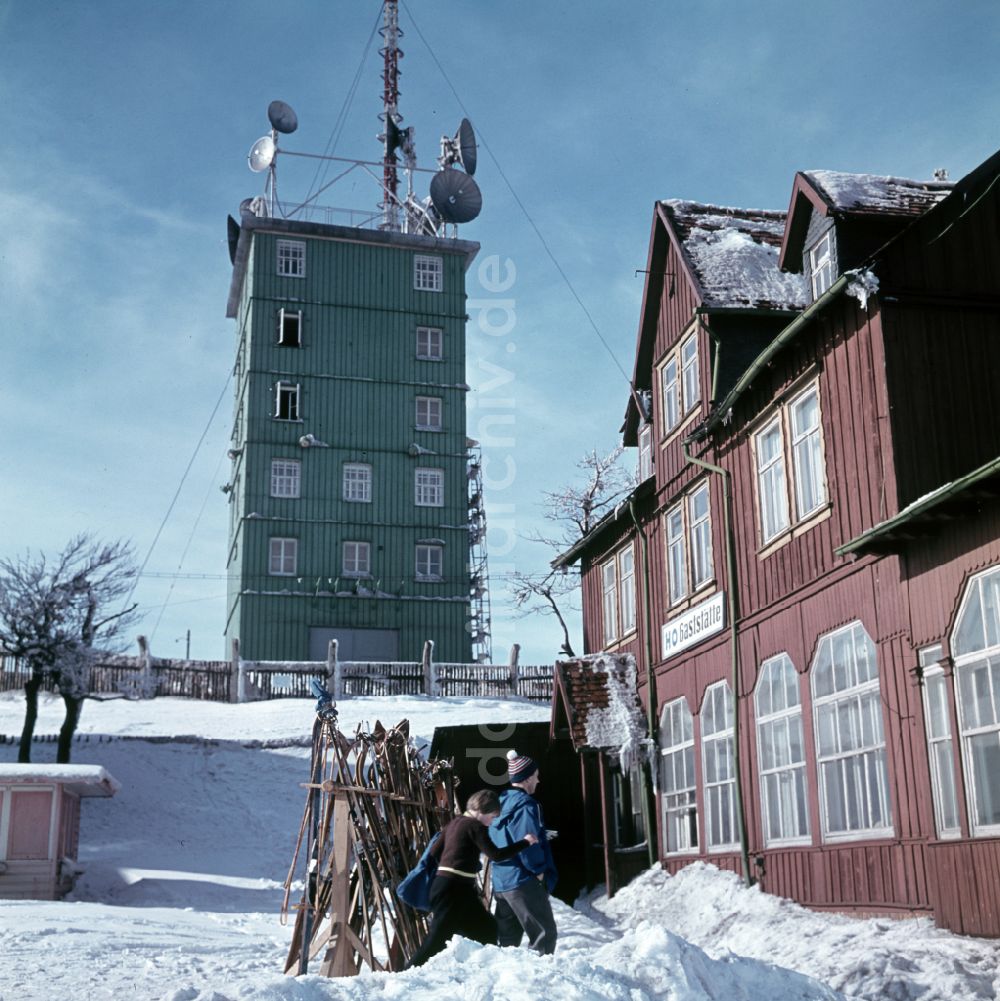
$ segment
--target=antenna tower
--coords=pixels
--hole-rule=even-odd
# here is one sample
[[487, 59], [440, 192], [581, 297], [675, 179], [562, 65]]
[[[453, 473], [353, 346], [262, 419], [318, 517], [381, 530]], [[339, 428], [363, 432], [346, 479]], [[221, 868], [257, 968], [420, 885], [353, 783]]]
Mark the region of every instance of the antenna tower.
[[383, 185], [383, 200], [380, 205], [383, 215], [382, 229], [400, 231], [397, 162], [395, 151], [398, 144], [397, 126], [402, 117], [398, 112], [399, 88], [399, 60], [405, 55], [399, 47], [399, 40], [402, 36], [398, 21], [398, 0], [384, 0], [383, 23], [380, 31], [384, 44], [380, 52], [384, 59], [383, 78], [383, 111], [380, 116], [384, 126]]

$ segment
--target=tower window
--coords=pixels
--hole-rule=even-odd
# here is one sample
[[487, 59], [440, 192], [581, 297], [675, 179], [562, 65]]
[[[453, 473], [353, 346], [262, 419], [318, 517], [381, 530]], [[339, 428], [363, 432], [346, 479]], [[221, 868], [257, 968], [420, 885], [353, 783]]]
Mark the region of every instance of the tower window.
[[301, 347], [302, 312], [283, 308], [279, 310], [278, 335], [278, 342], [281, 346], [292, 347]]
[[271, 481], [270, 492], [272, 497], [300, 498], [300, 485], [301, 463], [297, 460], [273, 459], [271, 465]]
[[305, 278], [305, 262], [306, 244], [301, 241], [277, 240], [277, 273], [279, 276]]
[[275, 395], [275, 418], [279, 420], [296, 421], [300, 420], [300, 411], [299, 404], [300, 388], [298, 384], [279, 381], [276, 386]]
[[417, 429], [441, 431], [442, 427], [442, 402], [441, 398], [417, 396], [416, 401], [416, 410], [415, 421]]
[[424, 360], [441, 360], [443, 356], [443, 331], [439, 328], [424, 326], [417, 326], [416, 331], [416, 358]]
[[436, 256], [415, 255], [414, 260], [414, 290], [441, 292], [443, 285], [443, 258]]
[[371, 503], [372, 468], [369, 464], [357, 463], [346, 463], [343, 467], [343, 473], [342, 496], [345, 501], [354, 502]]
[[294, 576], [297, 572], [297, 539], [274, 537], [269, 540], [269, 575]]
[[444, 506], [444, 473], [442, 469], [418, 468], [415, 472], [415, 505], [420, 506]]
[[443, 573], [443, 547], [439, 545], [422, 545], [416, 545], [416, 576], [418, 580], [429, 580], [438, 581], [442, 579]]
[[356, 577], [370, 576], [370, 542], [344, 541], [343, 548], [342, 571], [345, 576]]

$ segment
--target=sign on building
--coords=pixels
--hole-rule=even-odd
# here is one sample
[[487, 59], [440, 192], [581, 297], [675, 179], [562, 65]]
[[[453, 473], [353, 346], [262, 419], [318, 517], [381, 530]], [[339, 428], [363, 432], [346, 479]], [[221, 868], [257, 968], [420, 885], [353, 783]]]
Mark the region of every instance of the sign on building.
[[722, 630], [725, 624], [724, 593], [720, 591], [705, 601], [663, 624], [661, 632], [662, 657], [666, 659], [677, 654], [698, 642]]

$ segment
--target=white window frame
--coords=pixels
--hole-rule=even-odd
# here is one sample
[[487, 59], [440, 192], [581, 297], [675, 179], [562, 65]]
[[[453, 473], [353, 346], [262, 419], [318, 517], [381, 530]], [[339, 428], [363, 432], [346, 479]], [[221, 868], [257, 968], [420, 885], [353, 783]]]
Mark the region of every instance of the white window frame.
[[682, 409], [685, 416], [701, 401], [700, 387], [700, 373], [697, 330], [680, 343], [679, 353], [682, 391]]
[[688, 595], [687, 551], [684, 515], [684, 505], [683, 501], [668, 510], [665, 515], [665, 535], [667, 550], [668, 598], [671, 607], [683, 601]]
[[418, 581], [443, 581], [444, 546], [438, 544], [432, 544], [418, 543], [415, 550], [415, 576]]
[[649, 478], [653, 472], [652, 424], [644, 423], [641, 427], [638, 434], [638, 478], [640, 483]]
[[342, 544], [342, 575], [351, 578], [366, 578], [371, 576], [371, 543], [367, 541], [345, 540]]
[[[858, 620], [820, 637], [810, 673], [812, 692], [821, 825], [824, 841], [831, 842], [893, 837], [893, 826], [877, 652], [870, 636]], [[862, 821], [858, 826], [831, 829], [830, 795], [839, 790], [845, 821], [849, 822], [851, 799]], [[831, 749], [824, 749], [824, 716], [830, 721]], [[845, 726], [855, 746], [843, 748]], [[828, 675], [831, 691], [822, 692], [821, 684]], [[868, 741], [865, 737], [866, 722], [872, 736]], [[864, 665], [858, 653], [863, 647], [864, 651]], [[840, 669], [836, 665], [835, 656], [841, 656]], [[876, 808], [883, 822], [876, 822]], [[825, 669], [829, 654], [829, 672]]]
[[620, 621], [621, 636], [626, 636], [635, 631], [637, 626], [636, 609], [636, 585], [634, 548], [631, 543], [617, 553], [617, 566], [619, 587]]
[[808, 251], [811, 287], [814, 301], [832, 286], [834, 280], [833, 239], [833, 232], [832, 228], [826, 231]]
[[664, 856], [697, 854], [699, 850], [699, 825], [698, 820], [693, 717], [688, 707], [686, 698], [682, 696], [665, 704], [661, 712], [659, 739], [660, 759], [660, 773], [659, 792]]
[[417, 396], [415, 400], [415, 426], [417, 430], [434, 431], [441, 431], [443, 427], [442, 421], [443, 407], [443, 401], [441, 397]]
[[[818, 376], [782, 401], [776, 410], [753, 436], [755, 463], [756, 510], [760, 543], [763, 548], [794, 533], [797, 528], [817, 518], [829, 505], [819, 381]], [[815, 399], [815, 423], [806, 427], [797, 427], [798, 413], [809, 397]], [[761, 444], [762, 438], [777, 433], [779, 450], [765, 462]]]
[[349, 503], [371, 503], [372, 497], [372, 466], [367, 463], [348, 462], [343, 464], [342, 473], [342, 499]]
[[271, 458], [270, 497], [280, 498], [297, 499], [301, 497], [301, 462], [297, 460], [278, 458]]
[[[787, 653], [780, 653], [762, 662], [755, 694], [755, 714], [762, 824], [765, 847], [810, 844], [812, 840], [808, 796], [808, 779], [803, 724], [803, 712], [798, 673]], [[773, 798], [777, 808], [777, 816], [772, 815], [770, 807]]]
[[[790, 399], [787, 406], [793, 477], [795, 485], [795, 506], [797, 521], [801, 523], [824, 507], [827, 501], [827, 491], [818, 382], [814, 382]], [[809, 396], [815, 397], [815, 424], [803, 429], [796, 428], [796, 413]], [[804, 492], [804, 486], [808, 481], [813, 496], [810, 503]]]
[[270, 537], [269, 542], [269, 576], [296, 576], [298, 571], [297, 562], [297, 551], [298, 539], [289, 537]]
[[[778, 537], [790, 527], [785, 469], [784, 441], [780, 414], [776, 416], [754, 435], [754, 444], [757, 470], [758, 504], [762, 543], [765, 544]], [[765, 457], [760, 441], [777, 436], [777, 446], [772, 457]]]
[[[707, 480], [702, 480], [684, 494], [664, 515], [665, 521], [666, 564], [669, 606], [673, 607], [710, 586], [715, 581], [714, 558], [712, 540], [711, 497]], [[705, 497], [705, 513], [697, 515], [695, 509], [698, 499]]]
[[[992, 745], [1000, 741], [1000, 567], [994, 567], [970, 579], [963, 596], [951, 641], [960, 738], [964, 765], [969, 828], [973, 837], [995, 837], [1000, 835], [1000, 822], [989, 823], [980, 821], [981, 806], [991, 805], [1000, 795], [1000, 788], [983, 790], [974, 745], [984, 738]], [[995, 769], [986, 768], [986, 772], [1000, 787], [1000, 778]], [[969, 704], [965, 696], [971, 693], [977, 697]]]
[[604, 644], [608, 645], [615, 642], [619, 636], [618, 607], [618, 588], [616, 558], [612, 558], [604, 563], [601, 568], [603, 623], [603, 636]]
[[700, 712], [701, 726], [702, 771], [704, 792], [706, 847], [709, 853], [731, 851], [739, 846], [739, 835], [736, 811], [736, 785], [734, 731], [734, 709], [732, 692], [727, 681], [721, 681], [709, 686], [706, 690]]
[[413, 256], [413, 288], [418, 291], [441, 292], [443, 288], [443, 257], [436, 255], [418, 255]]
[[918, 649], [918, 661], [921, 673], [925, 726], [935, 819], [935, 826], [938, 838], [943, 840], [961, 837], [960, 808], [954, 762], [954, 736], [952, 730], [952, 719], [948, 696], [949, 682], [940, 662], [943, 657], [943, 647], [939, 644]]
[[[302, 346], [302, 334], [303, 314], [301, 310], [292, 310], [282, 307], [278, 312], [278, 345], [297, 348]], [[294, 330], [294, 337], [290, 336]]]
[[443, 328], [419, 325], [416, 328], [416, 359], [439, 361], [443, 359]]
[[663, 364], [660, 371], [661, 381], [661, 397], [663, 424], [663, 436], [668, 435], [681, 424], [680, 376], [678, 360], [676, 354], [672, 354]]
[[444, 470], [439, 468], [418, 467], [415, 471], [414, 482], [414, 500], [415, 506], [426, 507], [444, 507]]
[[[301, 420], [301, 393], [300, 384], [283, 381], [278, 381], [275, 386], [275, 401], [274, 420], [297, 422]], [[287, 409], [287, 415], [282, 415], [283, 409]], [[282, 405], [287, 399], [287, 408]]]
[[276, 247], [276, 273], [282, 277], [305, 278], [306, 274], [306, 245], [304, 241], [286, 240], [278, 239]]

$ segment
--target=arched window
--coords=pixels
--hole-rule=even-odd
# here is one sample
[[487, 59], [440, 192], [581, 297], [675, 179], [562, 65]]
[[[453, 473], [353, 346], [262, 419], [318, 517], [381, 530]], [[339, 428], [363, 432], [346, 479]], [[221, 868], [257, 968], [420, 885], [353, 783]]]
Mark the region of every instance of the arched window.
[[758, 753], [765, 844], [769, 846], [810, 841], [801, 701], [798, 675], [788, 655], [783, 653], [763, 662], [755, 695]]
[[821, 637], [812, 669], [812, 690], [814, 705], [821, 816], [824, 834], [831, 840], [890, 835], [892, 830], [879, 678], [874, 644], [860, 623], [856, 622]]
[[952, 654], [954, 658], [960, 734], [966, 765], [971, 826], [973, 835], [995, 835], [1000, 833], [1000, 567], [972, 579], [963, 599], [952, 640]]
[[664, 855], [698, 851], [693, 720], [685, 698], [681, 697], [665, 705], [661, 715], [659, 740], [660, 746], [660, 787], [663, 822]]
[[719, 682], [706, 689], [701, 711], [702, 728], [701, 732], [704, 775], [707, 845], [709, 849], [721, 850], [735, 847], [738, 843], [735, 808], [735, 787], [733, 701], [731, 689], [726, 682]]

